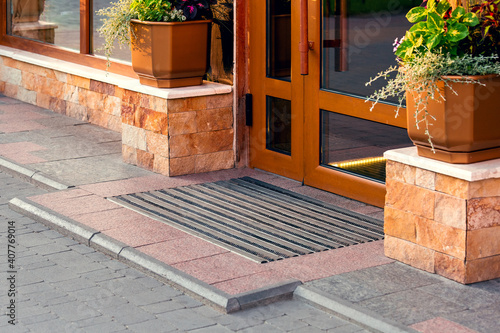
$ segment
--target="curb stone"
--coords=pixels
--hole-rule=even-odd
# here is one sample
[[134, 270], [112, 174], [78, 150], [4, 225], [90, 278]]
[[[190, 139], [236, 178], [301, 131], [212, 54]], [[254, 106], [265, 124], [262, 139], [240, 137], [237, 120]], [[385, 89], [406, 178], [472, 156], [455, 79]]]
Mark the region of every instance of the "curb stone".
[[286, 281], [282, 283], [235, 295], [228, 294], [179, 270], [141, 252], [98, 231], [53, 211], [28, 199], [13, 198], [9, 203], [9, 207], [15, 211], [60, 232], [62, 234], [70, 237], [84, 244], [141, 270], [151, 273], [164, 282], [171, 284], [192, 295], [211, 304], [223, 312], [230, 313], [256, 306], [292, 297], [293, 291], [301, 282], [297, 280]]
[[37, 171], [32, 170], [1, 157], [0, 158], [0, 170], [14, 177], [19, 178], [36, 186], [43, 189], [51, 191], [58, 190], [64, 190], [73, 187], [73, 186], [66, 185], [49, 178]]
[[327, 295], [319, 289], [309, 286], [305, 286], [301, 285], [296, 288], [294, 292], [294, 297], [306, 301], [306, 302], [324, 310], [335, 313], [337, 315], [366, 328], [373, 332], [388, 333], [419, 333], [419, 332], [409, 327], [383, 317], [375, 312], [365, 309], [353, 303], [331, 295]]

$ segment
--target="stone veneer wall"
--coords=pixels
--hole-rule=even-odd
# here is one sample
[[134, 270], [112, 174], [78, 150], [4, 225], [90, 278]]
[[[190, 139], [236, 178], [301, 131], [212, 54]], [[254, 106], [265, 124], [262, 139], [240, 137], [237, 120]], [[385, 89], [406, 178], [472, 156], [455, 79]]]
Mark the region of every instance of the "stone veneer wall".
[[[123, 139], [123, 157], [125, 161], [170, 176], [174, 176], [234, 168], [232, 94], [207, 96], [185, 99], [155, 100], [141, 99], [139, 95], [129, 94], [122, 103]], [[154, 111], [159, 109], [167, 112]]]
[[426, 271], [438, 274], [462, 283], [471, 283], [500, 277], [500, 178], [493, 178], [474, 181], [469, 181], [390, 160], [387, 163], [387, 190], [385, 210], [385, 255]]
[[84, 121], [122, 133], [123, 153], [124, 161], [170, 176], [204, 172], [226, 169], [234, 167], [233, 100], [233, 93], [213, 94], [205, 96], [178, 98], [164, 98], [126, 89], [114, 84], [88, 78], [21, 61], [5, 56], [0, 56], [0, 91], [5, 95]]
[[0, 92], [7, 96], [81, 120], [86, 121], [121, 133], [121, 99], [127, 95], [126, 91], [113, 85], [35, 65], [5, 57], [0, 57]]

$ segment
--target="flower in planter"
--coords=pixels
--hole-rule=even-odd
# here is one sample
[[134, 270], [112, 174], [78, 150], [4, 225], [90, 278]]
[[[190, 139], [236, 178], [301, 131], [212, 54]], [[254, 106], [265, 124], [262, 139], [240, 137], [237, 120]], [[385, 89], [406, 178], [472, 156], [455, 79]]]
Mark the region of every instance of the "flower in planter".
[[[396, 115], [405, 102], [407, 97], [406, 92], [412, 92], [415, 109], [414, 117], [417, 128], [423, 124], [429, 137], [430, 146], [434, 149], [431, 137], [429, 133], [429, 126], [434, 122], [434, 116], [428, 113], [426, 107], [429, 100], [443, 101], [444, 97], [438, 88], [438, 82], [444, 82], [445, 86], [452, 89], [450, 83], [455, 82], [462, 82], [474, 84], [481, 84], [469, 76], [475, 75], [500, 74], [500, 62], [498, 50], [500, 49], [500, 31], [498, 26], [499, 18], [498, 4], [500, 0], [493, 0], [471, 1], [472, 5], [462, 6], [455, 2], [454, 7], [446, 0], [429, 0], [423, 2], [421, 6], [413, 8], [407, 13], [406, 17], [413, 25], [401, 40], [395, 39], [394, 49], [398, 66], [393, 66], [377, 75], [366, 84], [370, 85], [373, 81], [383, 78], [387, 81], [386, 85], [368, 97], [366, 101], [372, 101], [372, 109], [378, 101], [392, 97], [396, 97], [399, 101], [396, 111]], [[451, 78], [446, 76], [459, 76], [459, 78]]]
[[110, 66], [110, 60], [114, 47], [115, 40], [121, 46], [130, 46], [130, 19], [138, 19], [142, 21], [163, 22], [180, 22], [194, 20], [199, 20], [211, 17], [211, 10], [210, 5], [217, 4], [217, 0], [130, 0], [117, 0], [108, 7], [97, 11], [97, 15], [103, 16], [103, 24], [98, 30], [99, 34], [104, 37], [105, 41], [102, 48]]
[[177, 0], [175, 2], [175, 6], [178, 10], [182, 10], [185, 16], [190, 20], [199, 19], [203, 17], [210, 18], [210, 5], [213, 5], [217, 3], [217, 0]]

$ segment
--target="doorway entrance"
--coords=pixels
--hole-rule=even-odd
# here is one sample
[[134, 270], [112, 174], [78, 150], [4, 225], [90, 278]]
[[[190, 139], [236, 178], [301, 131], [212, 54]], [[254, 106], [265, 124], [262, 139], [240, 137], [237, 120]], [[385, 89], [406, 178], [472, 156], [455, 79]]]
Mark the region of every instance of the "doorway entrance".
[[368, 86], [364, 84], [379, 72], [396, 63], [392, 51], [394, 38], [400, 38], [409, 27], [405, 15], [409, 8], [420, 5], [421, 0], [266, 0], [250, 2], [250, 90], [253, 97], [253, 122], [250, 132], [250, 166], [282, 175], [322, 189], [378, 206], [383, 206], [385, 193], [385, 161], [382, 156], [384, 151], [411, 145], [406, 132], [406, 116], [402, 114], [395, 118], [395, 101], [384, 101], [370, 111], [371, 103], [364, 100], [383, 84]]

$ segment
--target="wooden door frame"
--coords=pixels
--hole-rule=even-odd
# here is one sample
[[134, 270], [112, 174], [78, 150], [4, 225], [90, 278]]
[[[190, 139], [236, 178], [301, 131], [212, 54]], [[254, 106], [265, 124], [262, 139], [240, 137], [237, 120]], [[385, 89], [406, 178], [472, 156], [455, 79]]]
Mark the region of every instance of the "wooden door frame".
[[[253, 96], [253, 124], [250, 130], [249, 151], [250, 158], [248, 166], [279, 174], [289, 178], [302, 181], [303, 177], [303, 80], [299, 72], [300, 61], [298, 53], [299, 33], [299, 25], [292, 23], [300, 21], [300, 13], [293, 4], [299, 0], [292, 0], [292, 12], [291, 16], [292, 26], [291, 82], [266, 77], [266, 43], [261, 42], [267, 40], [266, 19], [266, 13], [267, 1], [264, 6], [261, 1], [249, 1], [250, 22], [250, 92]], [[291, 156], [272, 151], [266, 149], [266, 113], [265, 100], [266, 96], [281, 98], [290, 100], [292, 104], [292, 152]]]
[[357, 117], [400, 127], [405, 127], [406, 121], [405, 117], [394, 118], [394, 106], [379, 104], [376, 112], [370, 112], [370, 105], [363, 100], [338, 94], [332, 99], [333, 94], [320, 89], [321, 75], [321, 22], [322, 16], [321, 5], [322, 1], [309, 0], [309, 40], [318, 46], [309, 55], [309, 74], [305, 79], [304, 85], [305, 107], [304, 127], [311, 130], [305, 130], [304, 143], [304, 184], [319, 188], [380, 207], [384, 206], [386, 189], [385, 184], [323, 166], [321, 166], [320, 145], [321, 126], [320, 121], [320, 110], [322, 105], [330, 111]]

